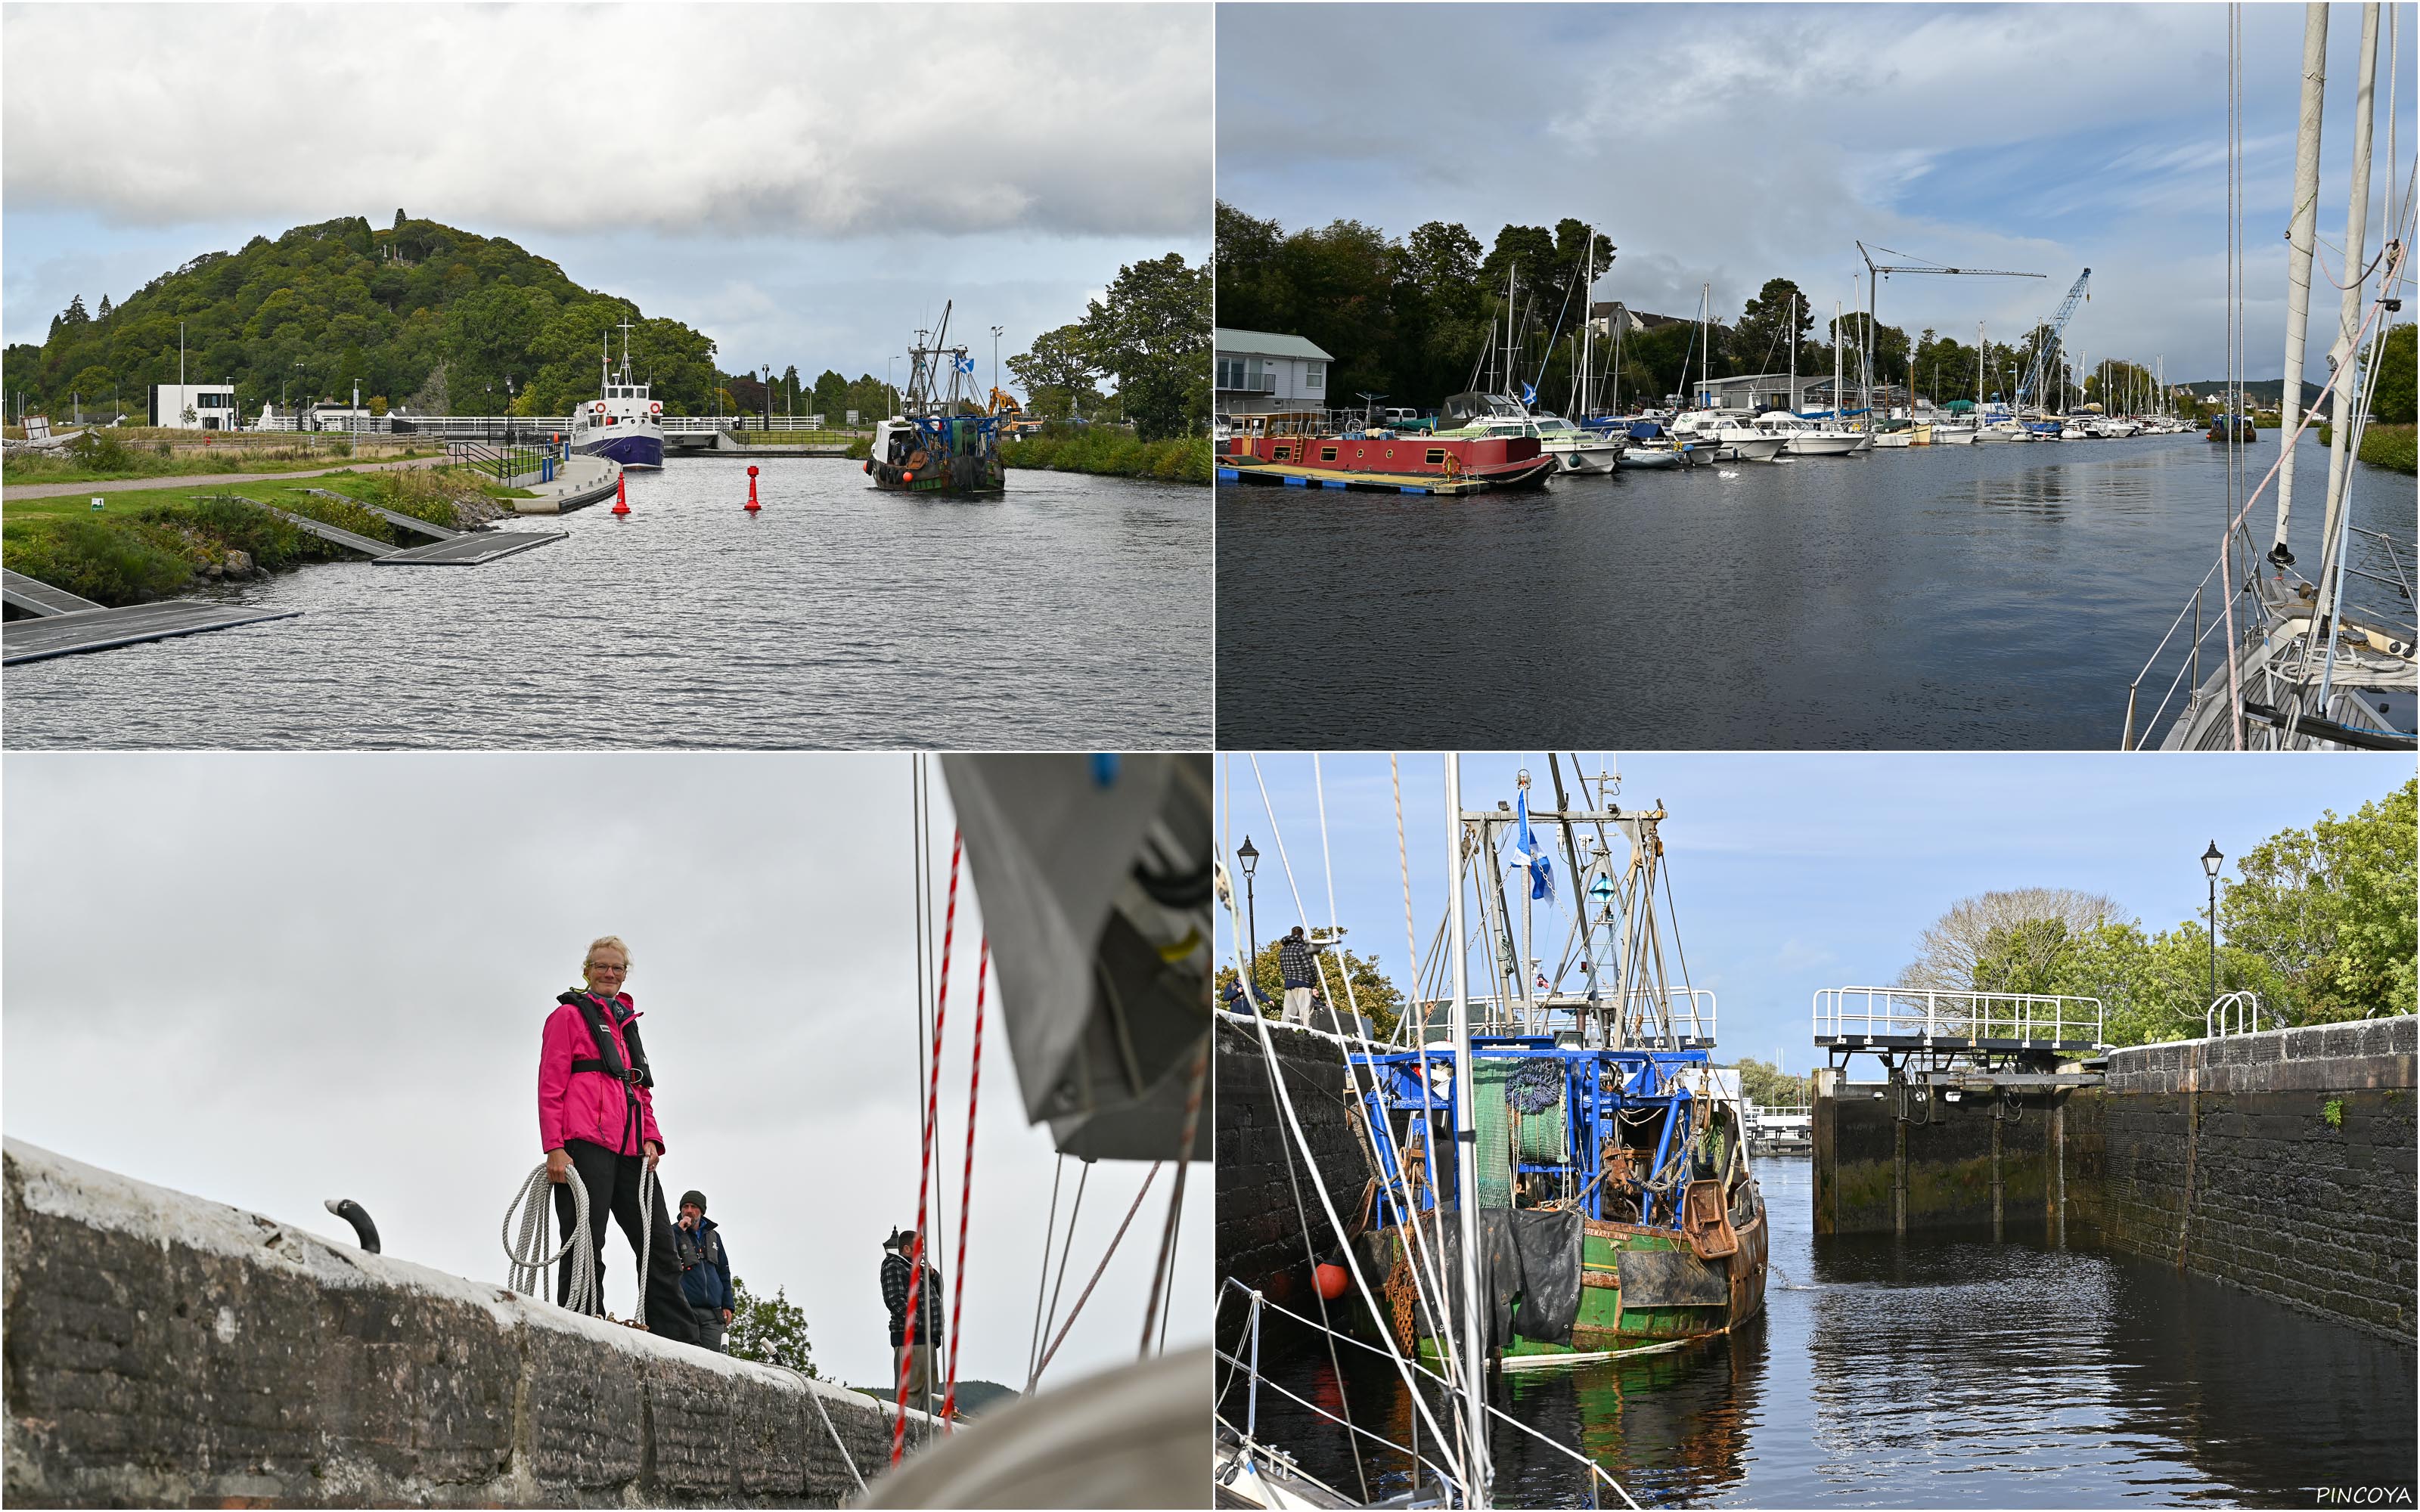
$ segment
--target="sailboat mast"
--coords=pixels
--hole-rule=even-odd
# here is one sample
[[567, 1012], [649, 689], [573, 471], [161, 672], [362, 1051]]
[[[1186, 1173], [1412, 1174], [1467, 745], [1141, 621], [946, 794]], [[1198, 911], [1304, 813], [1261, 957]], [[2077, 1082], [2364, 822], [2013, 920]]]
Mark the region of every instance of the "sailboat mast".
[[[2289, 224], [2288, 288], [2284, 375], [2281, 389], [2280, 434], [2290, 448], [2300, 409], [2316, 226], [2329, 6], [2324, 3], [2306, 4], [2293, 210]], [[2294, 560], [2288, 544], [2294, 480], [2290, 454], [2278, 470], [2273, 541], [2269, 556], [2278, 566], [2289, 565]], [[2229, 425], [2241, 425], [2241, 417], [2229, 420]]]
[[1450, 1030], [1453, 1050], [1454, 1136], [1461, 1280], [1466, 1433], [1466, 1504], [1479, 1508], [1487, 1504], [1488, 1473], [1484, 1372], [1486, 1360], [1478, 1273], [1478, 1227], [1476, 1147], [1472, 1090], [1474, 1086], [1466, 982], [1466, 938], [1463, 892], [1462, 824], [1458, 753], [1449, 752], [1444, 757], [1452, 975]]
[[2350, 198], [2344, 253], [2349, 280], [2342, 293], [2338, 336], [2331, 353], [2339, 375], [2334, 393], [2319, 603], [2333, 616], [2340, 582], [2338, 536], [2343, 525], [2344, 489], [2355, 401], [2356, 340], [2361, 327], [2366, 280], [2362, 270], [2366, 255], [2379, 15], [2377, 3], [2364, 4], [2356, 98]]
[[1836, 311], [1833, 333], [1834, 368], [1832, 389], [1832, 411], [1833, 428], [1837, 430], [1846, 428], [1842, 413], [1841, 394], [1843, 378], [1842, 371], [1841, 327], [1842, 305], [1840, 301], [1836, 301]]
[[1797, 352], [1796, 326], [1798, 307], [1798, 295], [1794, 287], [1791, 301], [1786, 337], [1790, 350], [1789, 408], [1792, 418], [1798, 417], [1799, 393], [1796, 387], [1797, 368], [1796, 363]]
[[1592, 224], [1588, 228], [1588, 240], [1584, 257], [1583, 314], [1577, 401], [1578, 418], [1584, 422], [1592, 414], [1590, 370], [1593, 330], [1593, 248], [1596, 233]]

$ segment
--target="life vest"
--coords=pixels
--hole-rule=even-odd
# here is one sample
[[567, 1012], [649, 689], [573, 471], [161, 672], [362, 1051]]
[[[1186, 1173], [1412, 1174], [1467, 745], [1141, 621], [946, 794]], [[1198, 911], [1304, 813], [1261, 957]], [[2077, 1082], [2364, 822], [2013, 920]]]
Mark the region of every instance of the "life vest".
[[652, 1075], [634, 1018], [621, 1025], [621, 1035], [628, 1046], [633, 1065], [626, 1066], [603, 1006], [588, 993], [568, 990], [559, 995], [557, 1002], [573, 1007], [581, 1012], [598, 1055], [593, 1057], [574, 1058], [569, 1068], [572, 1072], [587, 1072], [603, 1073], [628, 1087], [653, 1088]]
[[[638, 1088], [653, 1088], [652, 1076], [634, 1018], [621, 1025], [621, 1035], [628, 1045], [633, 1064], [626, 1066], [605, 1017], [606, 1009], [585, 992], [567, 991], [560, 995], [557, 1002], [574, 1007], [582, 1016], [598, 1054], [592, 1057], [575, 1057], [568, 1067], [572, 1072], [590, 1072], [605, 1074], [623, 1084], [626, 1098], [623, 1145], [644, 1144], [643, 1115], [637, 1096]], [[619, 1153], [635, 1155], [639, 1149], [625, 1147]]]

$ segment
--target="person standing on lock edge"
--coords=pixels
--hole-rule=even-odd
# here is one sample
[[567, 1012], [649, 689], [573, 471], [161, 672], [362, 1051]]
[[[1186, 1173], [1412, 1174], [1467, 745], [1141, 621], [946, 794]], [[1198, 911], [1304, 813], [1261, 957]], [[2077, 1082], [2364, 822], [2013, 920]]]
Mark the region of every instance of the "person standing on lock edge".
[[697, 1313], [703, 1346], [721, 1351], [724, 1350], [725, 1334], [734, 1318], [735, 1299], [729, 1261], [717, 1223], [706, 1217], [706, 1198], [701, 1191], [690, 1190], [681, 1196], [676, 1234], [683, 1291]]
[[1279, 962], [1284, 988], [1283, 1020], [1288, 1024], [1309, 1026], [1311, 1023], [1311, 998], [1319, 981], [1313, 945], [1306, 938], [1303, 927], [1297, 924], [1280, 945]]
[[[591, 1241], [597, 1250], [601, 1291], [603, 1247], [608, 1213], [617, 1222], [632, 1250], [634, 1272], [644, 1245], [649, 1257], [639, 1278], [649, 1331], [680, 1343], [701, 1343], [701, 1332], [682, 1289], [675, 1241], [659, 1186], [653, 1192], [652, 1211], [642, 1211], [640, 1188], [644, 1174], [654, 1170], [665, 1146], [651, 1105], [653, 1082], [635, 1020], [640, 1016], [622, 985], [630, 966], [628, 949], [618, 936], [606, 935], [592, 943], [582, 966], [586, 988], [562, 993], [544, 1027], [538, 1076], [538, 1128], [562, 1233], [567, 1239], [578, 1222], [569, 1182], [578, 1180], [587, 1193]], [[566, 1264], [558, 1288], [558, 1305], [567, 1301], [570, 1267]]]

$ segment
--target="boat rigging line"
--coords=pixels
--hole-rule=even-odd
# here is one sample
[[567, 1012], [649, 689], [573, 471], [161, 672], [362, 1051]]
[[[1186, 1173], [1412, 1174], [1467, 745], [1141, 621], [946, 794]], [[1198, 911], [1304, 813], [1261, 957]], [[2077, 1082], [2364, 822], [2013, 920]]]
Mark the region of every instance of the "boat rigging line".
[[906, 1412], [909, 1384], [916, 1375], [913, 1365], [916, 1338], [923, 1306], [922, 1299], [925, 1261], [934, 1141], [951, 950], [963, 841], [962, 834], [954, 830], [946, 915], [932, 1026], [930, 1073], [926, 1083], [915, 1240], [909, 1258], [909, 1276], [904, 1340], [897, 1388], [898, 1416], [894, 1424], [892, 1462], [895, 1468], [905, 1451]]
[[[957, 1243], [955, 1257], [948, 1346], [947, 1377], [941, 1417], [945, 1425], [954, 1422], [954, 1402], [959, 1350], [962, 1340], [962, 1310], [966, 1281], [966, 1248], [970, 1221], [971, 1176], [975, 1145], [985, 1011], [989, 956], [987, 933], [981, 937], [971, 1043], [971, 1064]], [[911, 1277], [911, 1295], [916, 1284]]]

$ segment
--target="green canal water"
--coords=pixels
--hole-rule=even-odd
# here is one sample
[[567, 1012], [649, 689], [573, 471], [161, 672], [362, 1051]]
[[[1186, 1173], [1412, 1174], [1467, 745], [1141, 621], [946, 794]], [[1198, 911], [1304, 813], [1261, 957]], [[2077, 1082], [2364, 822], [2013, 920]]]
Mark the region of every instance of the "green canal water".
[[[1807, 1159], [1802, 1157], [1758, 1161], [1773, 1226], [1775, 1274], [1764, 1317], [1728, 1339], [1625, 1364], [1510, 1374], [1501, 1406], [1544, 1433], [1590, 1455], [1645, 1505], [2079, 1507], [2151, 1504], [2412, 1506], [2419, 1440], [2412, 1350], [2222, 1285], [2098, 1248], [2071, 1229], [2066, 1245], [2015, 1224], [1998, 1244], [1986, 1235], [1815, 1240]], [[1347, 1349], [1341, 1379], [1314, 1342], [1266, 1335], [1263, 1367], [1287, 1389], [1400, 1443], [1409, 1436], [1410, 1404], [1385, 1360]], [[1498, 1505], [1589, 1505], [1587, 1479], [1574, 1462], [1501, 1427], [1493, 1438]], [[1330, 1484], [1357, 1495], [1361, 1483], [1345, 1434], [1307, 1410], [1264, 1393], [1258, 1411], [1261, 1434]], [[1398, 1458], [1362, 1461], [1373, 1495], [1399, 1493], [1408, 1483]], [[1244, 1421], [1242, 1388], [1231, 1383], [1221, 1410], [1232, 1423]], [[2361, 1502], [2325, 1500], [2334, 1488], [2368, 1488]]]

